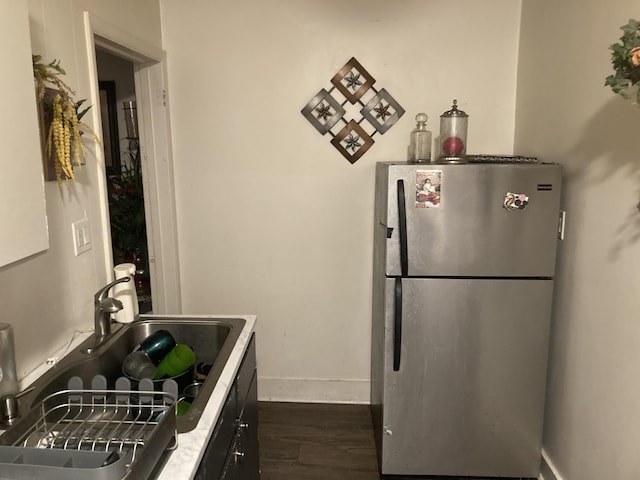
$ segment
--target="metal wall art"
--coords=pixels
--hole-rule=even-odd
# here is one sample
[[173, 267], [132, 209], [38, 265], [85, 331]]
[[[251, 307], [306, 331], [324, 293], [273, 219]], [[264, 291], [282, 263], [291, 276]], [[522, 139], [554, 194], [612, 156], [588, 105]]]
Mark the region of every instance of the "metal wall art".
[[[384, 88], [378, 91], [373, 86], [376, 81], [355, 58], [351, 58], [335, 75], [331, 80], [332, 87], [327, 91], [323, 87], [301, 111], [307, 120], [323, 135], [328, 133], [333, 137], [331, 142], [350, 163], [355, 163], [374, 143], [373, 136], [377, 133], [384, 134], [406, 112]], [[345, 106], [347, 102], [361, 105], [359, 120], [344, 118], [348, 116]]]

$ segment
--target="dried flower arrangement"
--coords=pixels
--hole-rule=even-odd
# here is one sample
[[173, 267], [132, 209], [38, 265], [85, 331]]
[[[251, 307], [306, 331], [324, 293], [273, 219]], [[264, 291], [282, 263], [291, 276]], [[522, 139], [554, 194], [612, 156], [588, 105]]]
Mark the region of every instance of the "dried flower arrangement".
[[606, 78], [605, 85], [610, 87], [614, 92], [640, 106], [640, 22], [631, 18], [628, 23], [620, 28], [623, 32], [619, 43], [612, 44], [609, 49], [612, 51], [611, 60], [615, 73]]
[[82, 117], [91, 107], [80, 109], [85, 100], [75, 102], [73, 98], [75, 93], [59, 76], [67, 73], [60, 65], [60, 60], [55, 60], [47, 64], [41, 62], [41, 55], [32, 55], [33, 71], [38, 102], [50, 112], [51, 121], [47, 131], [43, 132], [45, 140], [45, 158], [53, 160], [56, 180], [60, 183], [62, 179], [76, 179], [72, 167], [81, 165], [85, 156], [85, 150], [81, 136], [84, 131], [88, 131], [99, 141], [92, 129], [80, 121]]

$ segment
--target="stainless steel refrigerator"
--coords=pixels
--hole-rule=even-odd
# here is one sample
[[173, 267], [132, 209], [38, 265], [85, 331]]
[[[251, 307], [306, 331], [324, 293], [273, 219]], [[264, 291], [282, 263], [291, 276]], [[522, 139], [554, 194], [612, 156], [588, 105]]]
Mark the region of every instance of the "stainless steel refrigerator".
[[560, 220], [561, 167], [553, 164], [479, 164], [453, 165], [379, 163], [376, 168], [372, 349], [371, 404], [381, 475], [512, 477], [537, 477], [539, 473], [553, 281]]

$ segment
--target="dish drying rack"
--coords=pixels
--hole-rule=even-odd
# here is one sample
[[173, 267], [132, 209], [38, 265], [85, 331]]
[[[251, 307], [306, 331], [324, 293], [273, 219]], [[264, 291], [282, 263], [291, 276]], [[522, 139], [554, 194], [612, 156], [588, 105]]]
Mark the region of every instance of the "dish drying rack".
[[168, 380], [163, 383], [163, 391], [154, 391], [154, 383], [149, 379], [141, 379], [135, 390], [128, 378], [122, 377], [117, 379], [114, 390], [108, 390], [105, 376], [99, 375], [92, 379], [91, 388], [85, 390], [82, 379], [78, 377], [70, 378], [68, 388], [45, 397], [31, 413], [32, 425], [10, 446], [0, 446], [0, 472], [8, 478], [23, 479], [41, 478], [67, 480], [85, 479], [102, 480], [148, 477], [162, 454], [177, 447], [176, 410], [178, 387], [176, 381]]

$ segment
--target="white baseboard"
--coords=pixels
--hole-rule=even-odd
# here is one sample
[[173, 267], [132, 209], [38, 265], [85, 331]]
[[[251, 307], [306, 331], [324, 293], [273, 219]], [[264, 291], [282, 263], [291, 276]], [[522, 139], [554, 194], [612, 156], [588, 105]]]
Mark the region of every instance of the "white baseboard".
[[553, 463], [550, 459], [546, 451], [543, 448], [542, 453], [541, 471], [540, 480], [564, 480]]
[[260, 401], [306, 402], [311, 403], [336, 403], [369, 404], [370, 400], [370, 382], [366, 380], [339, 380], [317, 379], [299, 379], [258, 377], [258, 397]]

